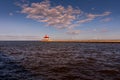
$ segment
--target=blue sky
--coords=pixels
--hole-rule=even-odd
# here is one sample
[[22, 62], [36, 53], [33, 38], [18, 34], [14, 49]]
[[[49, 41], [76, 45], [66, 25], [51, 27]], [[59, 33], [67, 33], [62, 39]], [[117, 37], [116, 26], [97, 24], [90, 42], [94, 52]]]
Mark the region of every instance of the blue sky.
[[4, 0], [0, 2], [0, 11], [1, 9], [0, 16], [0, 40], [40, 40], [46, 34], [47, 34], [54, 40], [74, 40], [93, 39], [120, 39], [120, 8], [119, 10], [120, 4], [120, 0], [45, 0]]

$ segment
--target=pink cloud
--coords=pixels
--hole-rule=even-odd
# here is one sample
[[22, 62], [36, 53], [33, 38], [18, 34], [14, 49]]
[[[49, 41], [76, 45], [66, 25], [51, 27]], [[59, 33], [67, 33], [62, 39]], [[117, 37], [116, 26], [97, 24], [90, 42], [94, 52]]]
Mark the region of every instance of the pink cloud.
[[76, 15], [78, 15], [82, 12], [80, 10], [74, 9], [70, 6], [69, 6], [66, 8], [64, 8], [64, 7], [60, 5], [55, 7], [51, 7], [50, 2], [48, 1], [44, 1], [40, 3], [32, 3], [31, 6], [22, 7], [24, 8], [22, 9], [21, 13], [23, 13], [27, 14], [27, 18], [29, 18], [39, 21], [39, 22], [43, 22], [47, 24], [48, 26], [52, 26], [58, 28], [67, 28], [72, 25], [72, 23], [75, 19], [76, 21]]
[[104, 22], [108, 22], [112, 20], [111, 18], [105, 18], [100, 21]]
[[[74, 27], [79, 26], [81, 24], [92, 21], [93, 20], [98, 17], [102, 17], [107, 16], [112, 12], [105, 12], [101, 14], [87, 14], [84, 12], [78, 9], [75, 9], [71, 6], [69, 6], [66, 8], [61, 5], [60, 5], [53, 7], [51, 5], [49, 0], [45, 0], [47, 1], [43, 1], [39, 3], [32, 3], [31, 5], [27, 4], [20, 5], [22, 9], [21, 13], [26, 14], [28, 15], [25, 17], [38, 21], [38, 22], [42, 22], [44, 23], [48, 26], [50, 26], [60, 29], [66, 28], [67, 30], [71, 29], [71, 31], [69, 32], [68, 30], [68, 33], [73, 33], [74, 34], [79, 33], [79, 31], [78, 30], [74, 30]], [[82, 20], [81, 17], [84, 17]]]
[[99, 32], [104, 33], [105, 33], [110, 31], [107, 29], [103, 29]]

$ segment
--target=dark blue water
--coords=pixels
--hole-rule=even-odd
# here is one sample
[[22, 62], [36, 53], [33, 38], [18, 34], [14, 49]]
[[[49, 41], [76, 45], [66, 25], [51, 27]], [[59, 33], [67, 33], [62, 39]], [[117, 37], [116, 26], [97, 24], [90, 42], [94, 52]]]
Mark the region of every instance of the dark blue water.
[[[0, 52], [2, 60], [0, 65], [0, 72], [2, 72], [7, 75], [9, 74], [17, 80], [63, 80], [120, 80], [120, 43], [76, 43], [78, 42], [74, 43], [67, 42], [69, 43], [60, 42], [62, 43], [54, 42], [47, 42], [27, 41], [15, 41], [17, 42], [11, 41], [13, 42], [7, 41], [8, 42], [2, 41], [4, 42], [0, 42]], [[21, 78], [21, 79], [16, 76], [14, 71], [17, 71], [15, 70], [20, 70], [20, 72], [18, 72], [18, 76], [22, 77], [21, 76], [20, 74], [24, 74], [22, 75], [27, 77], [24, 78]], [[15, 62], [13, 64], [11, 63], [7, 64], [2, 56], [3, 55], [5, 55], [8, 62], [12, 60]], [[6, 80], [7, 79], [11, 79], [11, 76], [8, 76], [5, 78], [2, 77], [2, 74], [0, 74], [0, 79]], [[13, 70], [12, 70], [10, 65], [13, 65], [20, 65], [22, 67], [15, 68], [13, 66]], [[3, 65], [7, 66], [8, 67], [1, 68]], [[10, 70], [8, 69], [10, 66]]]

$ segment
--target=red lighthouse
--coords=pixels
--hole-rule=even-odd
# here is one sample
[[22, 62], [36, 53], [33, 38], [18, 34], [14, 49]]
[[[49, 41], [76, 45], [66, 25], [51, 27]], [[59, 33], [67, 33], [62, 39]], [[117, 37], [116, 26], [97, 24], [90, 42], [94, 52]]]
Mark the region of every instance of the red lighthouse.
[[45, 34], [44, 39], [48, 39], [49, 37], [50, 36], [46, 35]]
[[51, 38], [47, 35], [46, 34], [43, 38], [43, 41], [50, 41], [50, 39], [48, 38]]

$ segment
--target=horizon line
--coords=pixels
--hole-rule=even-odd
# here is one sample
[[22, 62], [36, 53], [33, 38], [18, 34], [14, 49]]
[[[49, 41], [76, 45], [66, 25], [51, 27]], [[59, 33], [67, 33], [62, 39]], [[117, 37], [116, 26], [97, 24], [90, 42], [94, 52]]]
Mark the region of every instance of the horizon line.
[[0, 40], [1, 41], [34, 41], [47, 42], [120, 42], [120, 39], [98, 39], [100, 40], [94, 39], [87, 39], [85, 40], [52, 40], [48, 41], [36, 40]]

